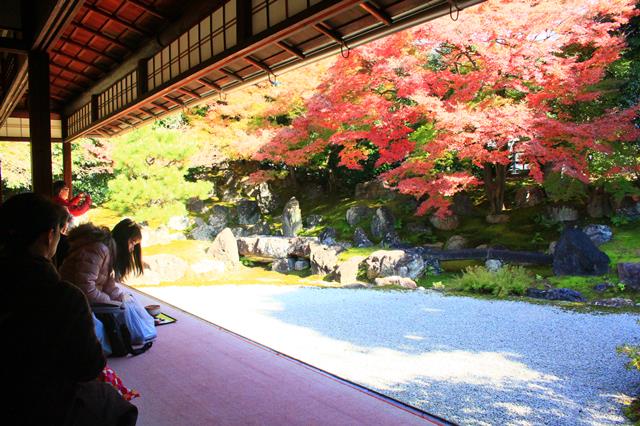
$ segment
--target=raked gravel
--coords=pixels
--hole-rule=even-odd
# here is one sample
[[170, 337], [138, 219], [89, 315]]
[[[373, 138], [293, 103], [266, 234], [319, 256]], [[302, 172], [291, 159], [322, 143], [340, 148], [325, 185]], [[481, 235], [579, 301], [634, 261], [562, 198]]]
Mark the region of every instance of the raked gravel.
[[616, 346], [640, 340], [639, 315], [580, 313], [551, 306], [515, 301], [490, 301], [464, 297], [447, 297], [435, 292], [383, 291], [260, 285], [239, 285], [190, 287], [146, 287], [144, 291], [214, 323], [327, 371], [463, 425], [602, 425], [625, 424], [620, 398], [639, 392], [640, 374], [624, 369], [625, 359], [616, 354]]

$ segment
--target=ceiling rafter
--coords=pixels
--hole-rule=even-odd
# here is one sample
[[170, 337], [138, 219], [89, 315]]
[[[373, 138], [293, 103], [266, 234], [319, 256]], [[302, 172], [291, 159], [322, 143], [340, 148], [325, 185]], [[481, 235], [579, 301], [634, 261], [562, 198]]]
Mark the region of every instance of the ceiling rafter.
[[109, 70], [95, 64], [84, 60], [80, 58], [69, 55], [56, 49], [51, 49], [52, 54], [60, 56], [69, 60], [73, 62], [76, 62], [86, 66], [87, 67], [91, 67], [98, 70], [102, 74], [106, 73]]
[[295, 46], [289, 44], [282, 41], [280, 41], [276, 43], [276, 44], [283, 49], [303, 60], [307, 58], [306, 57], [304, 53], [300, 49]]
[[227, 70], [223, 68], [219, 68], [218, 71], [219, 71], [225, 75], [234, 79], [238, 81], [243, 82], [244, 80], [243, 78], [234, 72], [230, 71]]
[[59, 75], [50, 74], [50, 77], [54, 80], [58, 79], [63, 81], [66, 83], [74, 85], [78, 87], [82, 90], [87, 90], [87, 86], [83, 85], [76, 81], [68, 79]]
[[320, 22], [312, 26], [319, 32], [323, 34], [332, 39], [338, 43], [342, 44], [344, 41], [341, 35], [336, 31], [323, 22]]
[[168, 95], [163, 95], [162, 98], [167, 100], [179, 106], [184, 106], [185, 104], [181, 101], [177, 99], [173, 98], [167, 94]]
[[62, 65], [54, 62], [51, 64], [65, 71], [81, 77], [84, 78], [94, 84], [97, 78], [98, 77], [94, 76], [88, 77], [86, 73], [79, 72]]
[[167, 21], [169, 21], [170, 20], [168, 16], [154, 8], [139, 1], [135, 0], [125, 0], [125, 2], [134, 5], [157, 18]]
[[268, 74], [273, 74], [273, 71], [266, 65], [259, 61], [254, 59], [249, 56], [243, 58], [245, 61], [263, 71], [267, 73]]
[[195, 91], [180, 87], [175, 90], [177, 91], [191, 97], [196, 98], [201, 98], [202, 96], [196, 92]]
[[156, 102], [150, 102], [150, 104], [154, 107], [156, 107], [165, 111], [166, 112], [170, 111], [170, 108], [167, 107], [163, 105], [155, 103]]
[[109, 60], [113, 63], [118, 63], [122, 60], [107, 53], [109, 52], [96, 50], [87, 44], [83, 45], [73, 40], [66, 37], [61, 37], [60, 40], [68, 44], [76, 47], [82, 49], [89, 51], [104, 58]]
[[196, 80], [208, 88], [212, 90], [215, 90], [219, 92], [223, 90], [222, 87], [215, 83], [208, 80], [203, 77]]
[[116, 16], [116, 14], [111, 12], [105, 11], [92, 5], [84, 4], [83, 6], [88, 10], [123, 26], [129, 30], [133, 31], [143, 36], [148, 37], [152, 36], [149, 32], [139, 28], [133, 25], [133, 23], [128, 22]]
[[73, 21], [75, 22], [71, 23], [77, 28], [85, 31], [95, 36], [103, 39], [108, 42], [128, 51], [128, 52], [132, 51], [132, 47], [129, 46], [118, 40], [118, 39], [95, 30], [93, 28], [89, 27], [82, 23]]
[[367, 1], [360, 3], [360, 7], [379, 21], [388, 26], [392, 24], [393, 22], [390, 16], [385, 12]]

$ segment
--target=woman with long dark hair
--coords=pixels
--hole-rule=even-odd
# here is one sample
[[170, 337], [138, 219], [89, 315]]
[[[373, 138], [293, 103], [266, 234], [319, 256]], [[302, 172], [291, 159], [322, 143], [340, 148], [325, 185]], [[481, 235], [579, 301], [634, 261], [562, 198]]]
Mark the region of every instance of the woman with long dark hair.
[[141, 245], [142, 235], [140, 225], [128, 218], [122, 220], [115, 226], [111, 232], [116, 248], [116, 256], [114, 265], [115, 277], [116, 281], [120, 282], [131, 273], [135, 275], [141, 275], [144, 271], [141, 255]]

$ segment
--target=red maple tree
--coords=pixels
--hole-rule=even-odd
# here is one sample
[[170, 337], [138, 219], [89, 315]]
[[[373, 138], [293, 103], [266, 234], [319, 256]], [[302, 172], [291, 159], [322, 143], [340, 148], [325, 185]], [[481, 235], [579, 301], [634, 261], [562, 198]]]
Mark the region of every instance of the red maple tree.
[[[276, 135], [255, 157], [296, 166], [306, 164], [330, 145], [340, 145], [340, 165], [357, 169], [371, 153], [370, 142], [379, 157], [376, 165], [391, 164], [393, 168], [381, 176], [402, 192], [420, 199], [419, 215], [434, 210], [439, 214], [447, 214], [451, 196], [471, 186], [483, 184], [492, 215], [502, 212], [507, 171], [515, 155], [529, 168], [530, 175], [541, 183], [544, 170], [551, 170], [588, 182], [588, 157], [590, 152], [608, 152], [612, 141], [634, 141], [640, 137], [640, 132], [633, 122], [639, 107], [606, 111], [602, 116], [578, 122], [565, 112], [567, 105], [597, 99], [600, 94], [594, 87], [603, 77], [608, 66], [618, 58], [625, 47], [624, 35], [615, 31], [636, 13], [634, 0], [529, 0], [523, 1], [491, 0], [461, 13], [458, 22], [443, 18], [397, 34], [352, 51], [347, 59], [337, 61], [314, 96], [306, 102], [306, 113]], [[455, 156], [465, 167], [445, 168], [438, 166], [446, 156]], [[425, 128], [430, 137], [418, 137]]]

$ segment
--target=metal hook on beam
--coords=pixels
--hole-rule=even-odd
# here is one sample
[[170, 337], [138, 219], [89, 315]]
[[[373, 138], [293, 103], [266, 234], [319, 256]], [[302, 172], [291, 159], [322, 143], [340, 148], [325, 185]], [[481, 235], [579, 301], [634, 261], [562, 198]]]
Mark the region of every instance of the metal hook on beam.
[[[456, 0], [447, 0], [449, 4], [450, 13], [450, 17], [453, 21], [457, 21], [459, 19], [459, 15], [461, 10], [459, 6], [458, 5], [458, 1]], [[454, 7], [456, 12], [455, 19], [453, 13]]]

